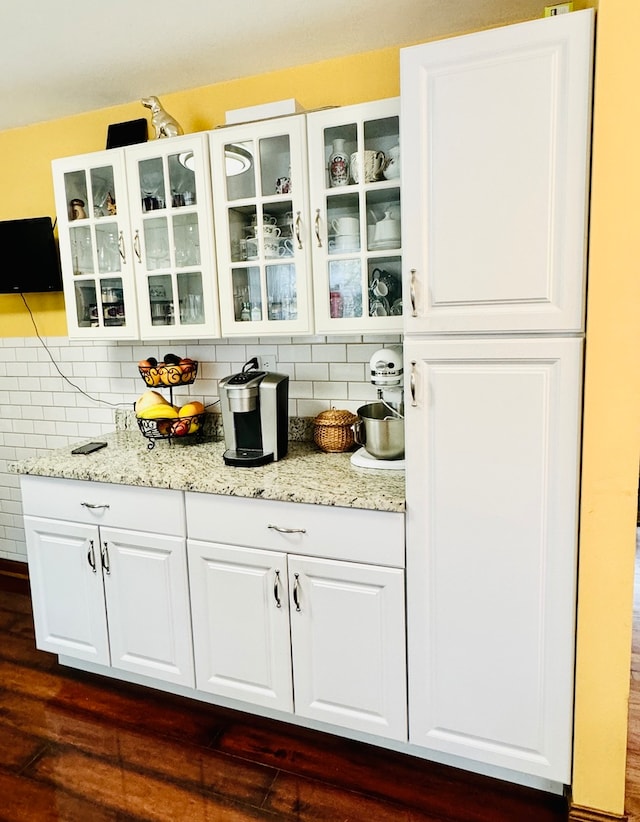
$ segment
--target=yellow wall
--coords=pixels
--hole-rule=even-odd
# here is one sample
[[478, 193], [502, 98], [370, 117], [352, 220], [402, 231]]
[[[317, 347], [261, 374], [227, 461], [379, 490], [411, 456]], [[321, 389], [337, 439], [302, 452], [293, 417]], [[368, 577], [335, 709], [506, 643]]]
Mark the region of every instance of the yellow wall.
[[[640, 56], [635, 44], [640, 28], [639, 0], [599, 0], [588, 326], [580, 576], [579, 587], [574, 790], [575, 803], [621, 814], [623, 805], [635, 508], [635, 488], [640, 447], [637, 414], [640, 403], [640, 382], [637, 359], [640, 348], [640, 276], [640, 96], [637, 91]], [[350, 104], [399, 94], [398, 48], [393, 48], [162, 97], [163, 103], [188, 132], [208, 129], [224, 122], [224, 110], [293, 96], [306, 108]], [[134, 103], [0, 134], [0, 219], [54, 214], [50, 159], [104, 148], [108, 124], [144, 116], [140, 104]], [[19, 296], [0, 296], [0, 336], [29, 336], [34, 332]], [[39, 328], [46, 336], [67, 333], [61, 295], [39, 295], [30, 301], [36, 309]]]
[[[335, 105], [346, 105], [399, 95], [399, 49], [395, 47], [272, 73], [162, 96], [162, 103], [181, 124], [186, 133], [210, 129], [224, 123], [226, 110], [294, 97], [306, 109]], [[108, 124], [148, 116], [148, 111], [137, 102], [127, 105], [94, 111], [90, 113], [0, 133], [0, 180], [0, 220], [55, 214], [50, 164], [52, 159], [105, 149]], [[40, 332], [46, 335], [65, 335], [67, 331], [62, 294], [52, 295], [30, 295], [29, 303], [34, 311]], [[1, 337], [32, 336], [35, 332], [20, 295], [0, 296]]]
[[587, 333], [579, 594], [575, 742], [573, 794], [575, 804], [623, 813], [628, 687], [629, 680], [636, 497], [640, 443], [640, 367], [640, 121], [640, 52], [637, 46], [640, 29], [640, 3], [636, 0], [600, 0], [597, 29], [592, 192]]

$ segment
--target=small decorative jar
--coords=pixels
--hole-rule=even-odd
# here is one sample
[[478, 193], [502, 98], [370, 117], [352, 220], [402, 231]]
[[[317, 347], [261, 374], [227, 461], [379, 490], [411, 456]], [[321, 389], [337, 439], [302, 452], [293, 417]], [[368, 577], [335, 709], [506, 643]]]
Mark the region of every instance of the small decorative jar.
[[324, 452], [343, 452], [349, 450], [355, 443], [353, 425], [359, 418], [350, 411], [332, 409], [320, 413], [314, 420], [314, 441]]
[[347, 185], [349, 181], [349, 156], [345, 150], [345, 139], [337, 138], [333, 141], [332, 148], [332, 152], [329, 158], [328, 170], [329, 172], [329, 186], [334, 187]]

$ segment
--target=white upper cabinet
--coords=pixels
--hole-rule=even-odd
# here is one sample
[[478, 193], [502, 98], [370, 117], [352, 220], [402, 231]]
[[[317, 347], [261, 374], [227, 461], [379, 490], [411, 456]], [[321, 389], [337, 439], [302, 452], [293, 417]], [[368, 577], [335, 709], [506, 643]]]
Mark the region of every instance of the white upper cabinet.
[[166, 339], [220, 337], [216, 275], [210, 170], [206, 133], [152, 141], [129, 147], [125, 151], [140, 331], [141, 339]]
[[69, 336], [76, 339], [101, 337], [111, 339], [138, 339], [138, 321], [124, 160], [123, 150], [113, 150], [56, 160], [52, 164], [66, 315]]
[[212, 173], [215, 191], [215, 221], [217, 244], [221, 322], [223, 336], [306, 333], [312, 330], [311, 273], [307, 185], [306, 122], [304, 114], [221, 129], [209, 133]]
[[400, 107], [398, 97], [374, 102], [310, 113], [307, 118], [309, 151], [311, 241], [312, 245], [315, 307], [315, 331], [321, 333], [401, 332], [402, 328], [402, 310], [401, 256], [404, 233], [401, 229], [400, 186]]
[[401, 51], [402, 185], [404, 222], [403, 246], [407, 333], [531, 331], [579, 331], [583, 328], [594, 11], [586, 10], [408, 48]]
[[206, 134], [196, 134], [56, 160], [52, 164], [68, 329], [70, 338], [137, 339], [199, 338], [220, 336], [217, 296], [210, 172]]

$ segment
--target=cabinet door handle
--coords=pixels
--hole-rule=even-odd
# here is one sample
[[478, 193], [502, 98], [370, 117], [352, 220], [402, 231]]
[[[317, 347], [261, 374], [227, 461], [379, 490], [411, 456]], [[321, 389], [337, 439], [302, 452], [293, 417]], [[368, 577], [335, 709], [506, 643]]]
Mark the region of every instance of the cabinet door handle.
[[110, 573], [110, 562], [108, 550], [108, 545], [105, 541], [101, 547], [101, 563], [103, 568], [107, 575], [111, 574]]
[[416, 361], [411, 361], [410, 387], [411, 400], [411, 404], [414, 408], [417, 406], [416, 395]]
[[92, 569], [93, 573], [97, 573], [96, 568], [96, 564], [94, 546], [94, 541], [90, 539], [90, 546], [87, 555], [87, 559]]
[[134, 251], [139, 262], [141, 263], [142, 261], [140, 243], [139, 231], [140, 230], [136, 229], [134, 239]]
[[418, 316], [417, 312], [416, 301], [416, 291], [415, 287], [416, 277], [416, 269], [410, 269], [410, 290], [411, 312], [411, 316], [416, 317]]
[[94, 504], [86, 502], [81, 502], [81, 506], [85, 507], [89, 509], [106, 509], [110, 508], [110, 504]]
[[121, 259], [126, 264], [126, 252], [124, 239], [122, 230], [120, 231], [118, 241], [118, 247]]
[[296, 611], [299, 612], [301, 611], [300, 603], [299, 582], [299, 574], [295, 572], [294, 577], [295, 579], [293, 589], [293, 597], [294, 603], [296, 607]]
[[306, 533], [306, 528], [290, 528], [278, 526], [279, 525], [269, 524], [267, 527], [280, 533], [292, 534], [293, 533]]
[[275, 576], [274, 587], [273, 592], [276, 603], [276, 608], [281, 608], [281, 601], [279, 593], [280, 578], [280, 574], [279, 570], [275, 570]]
[[295, 234], [298, 245], [298, 249], [303, 249], [301, 237], [301, 213], [299, 210], [296, 214], [295, 227]]
[[320, 209], [316, 209], [316, 215], [314, 223], [314, 228], [318, 247], [322, 247], [322, 242], [320, 232]]

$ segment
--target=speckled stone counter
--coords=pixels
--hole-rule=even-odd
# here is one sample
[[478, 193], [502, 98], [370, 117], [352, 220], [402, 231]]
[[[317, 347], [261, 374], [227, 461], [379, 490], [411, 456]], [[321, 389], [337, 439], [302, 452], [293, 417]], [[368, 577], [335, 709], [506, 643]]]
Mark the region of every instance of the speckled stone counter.
[[147, 448], [148, 441], [136, 430], [117, 430], [113, 434], [99, 438], [108, 442], [108, 447], [89, 455], [71, 455], [72, 446], [55, 450], [43, 456], [15, 463], [9, 467], [15, 473], [141, 486], [187, 490], [207, 493], [386, 511], [403, 512], [405, 507], [405, 484], [403, 471], [356, 468], [350, 464], [350, 453], [329, 454], [320, 451], [314, 443], [306, 441], [291, 441], [286, 459], [262, 467], [242, 468], [226, 466], [223, 461], [224, 442], [212, 438], [200, 443], [176, 440], [172, 442], [158, 441], [152, 451]]

